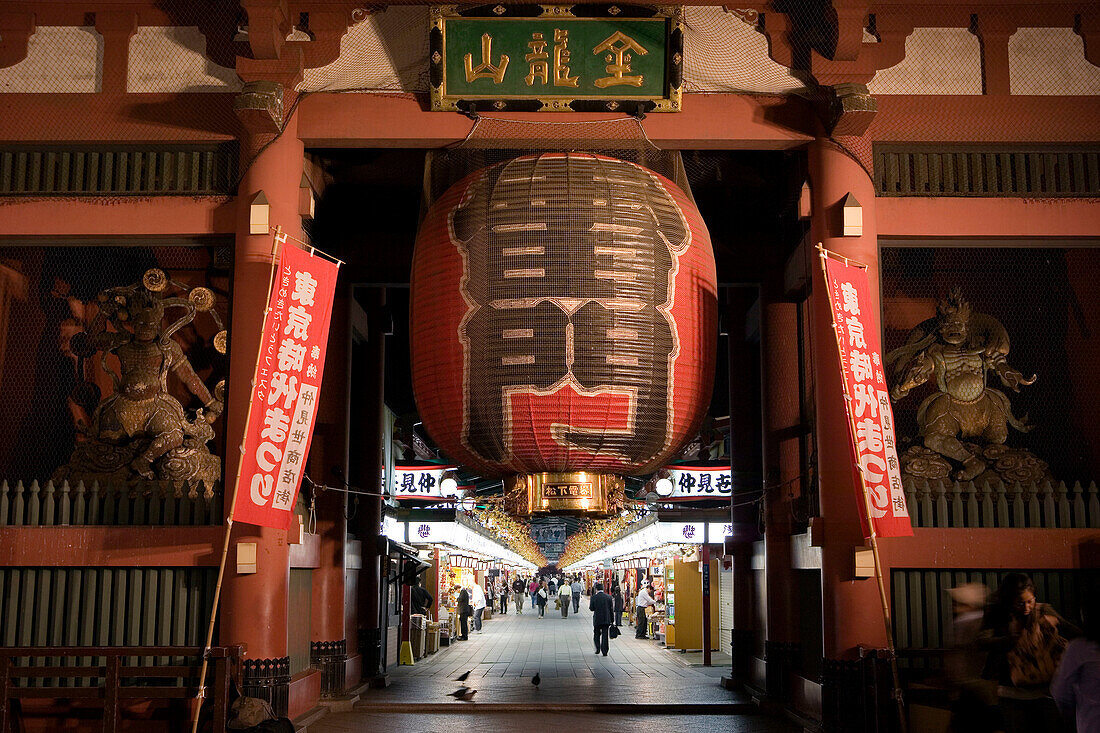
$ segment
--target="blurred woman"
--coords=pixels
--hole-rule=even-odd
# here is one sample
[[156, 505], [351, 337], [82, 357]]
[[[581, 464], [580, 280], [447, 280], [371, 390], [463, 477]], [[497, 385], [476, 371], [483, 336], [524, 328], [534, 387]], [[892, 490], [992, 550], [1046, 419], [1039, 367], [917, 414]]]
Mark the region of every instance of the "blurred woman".
[[998, 705], [1002, 712], [1007, 733], [1057, 733], [1060, 729], [1060, 717], [1050, 692], [1050, 685], [1057, 665], [1066, 646], [1065, 634], [1073, 634], [1077, 630], [1048, 605], [1037, 601], [1034, 585], [1030, 577], [1022, 573], [1009, 573], [1003, 579], [994, 601], [987, 613], [977, 643], [990, 653], [983, 676], [997, 683]]

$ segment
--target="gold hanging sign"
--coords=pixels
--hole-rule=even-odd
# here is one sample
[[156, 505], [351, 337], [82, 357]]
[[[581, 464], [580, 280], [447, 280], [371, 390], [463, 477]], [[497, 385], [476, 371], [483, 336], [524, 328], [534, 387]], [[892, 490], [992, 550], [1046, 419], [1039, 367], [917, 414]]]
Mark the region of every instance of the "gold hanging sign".
[[544, 513], [551, 514], [575, 514], [600, 516], [615, 515], [623, 508], [625, 481], [618, 475], [583, 472], [564, 472], [560, 473], [545, 473], [521, 474], [508, 477], [504, 480], [505, 508], [511, 514], [521, 516]]
[[456, 6], [431, 6], [430, 69], [433, 111], [530, 111], [619, 112], [638, 113], [680, 111], [681, 96], [684, 18], [682, 6], [655, 9], [635, 6], [539, 5], [499, 5], [486, 10], [487, 6], [460, 12]]

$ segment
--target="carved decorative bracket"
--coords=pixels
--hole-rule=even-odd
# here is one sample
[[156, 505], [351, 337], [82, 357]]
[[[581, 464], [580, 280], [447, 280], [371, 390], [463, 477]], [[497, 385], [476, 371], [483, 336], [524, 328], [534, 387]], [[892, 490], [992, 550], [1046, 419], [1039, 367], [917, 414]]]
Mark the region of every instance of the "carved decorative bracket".
[[95, 12], [95, 29], [103, 38], [103, 53], [102, 88], [104, 92], [123, 93], [127, 91], [129, 48], [131, 39], [138, 27], [138, 14], [131, 10], [109, 10]]
[[863, 46], [863, 31], [866, 26], [871, 4], [868, 0], [833, 0], [837, 18], [837, 44], [833, 56], [833, 60], [854, 61], [859, 57]]
[[0, 68], [9, 67], [25, 59], [27, 54], [29, 37], [34, 33], [36, 27], [34, 14], [30, 13], [8, 12], [0, 12]]
[[1085, 57], [1093, 66], [1100, 66], [1100, 12], [1094, 11], [1081, 14], [1077, 33], [1084, 39]]
[[286, 0], [242, 0], [240, 4], [247, 14], [248, 20], [248, 38], [254, 59], [277, 59], [281, 57], [286, 37], [290, 33], [291, 23]]

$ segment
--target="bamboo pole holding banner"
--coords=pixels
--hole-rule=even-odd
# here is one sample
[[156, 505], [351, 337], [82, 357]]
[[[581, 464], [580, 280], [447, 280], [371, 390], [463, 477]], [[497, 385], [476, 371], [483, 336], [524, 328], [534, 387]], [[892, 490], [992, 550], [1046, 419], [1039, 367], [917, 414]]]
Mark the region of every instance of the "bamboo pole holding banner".
[[[893, 688], [893, 694], [897, 707], [900, 733], [906, 733], [908, 728], [903, 696], [897, 664], [895, 645], [892, 627], [892, 620], [882, 572], [882, 567], [877, 542], [877, 535], [870, 505], [870, 500], [863, 469], [858, 460], [858, 450], [856, 464], [862, 499], [862, 506], [867, 524], [869, 546], [872, 552], [876, 583], [878, 588], [885, 631]], [[825, 279], [827, 300], [831, 303], [831, 298], [828, 291], [828, 273], [825, 263], [826, 257], [830, 256], [843, 261], [847, 265], [866, 270], [867, 265], [826, 249], [822, 243], [818, 243], [819, 259]], [[851, 406], [853, 398], [848, 392], [847, 382], [842, 376], [845, 410], [848, 419], [850, 434], [854, 440], [857, 433], [855, 420]], [[835, 317], [830, 304], [830, 317], [837, 348], [838, 359], [843, 352], [836, 324]]]
[[[208, 658], [215, 626], [233, 524], [243, 462], [239, 459], [229, 509], [225, 522], [226, 528], [211, 612], [203, 650], [203, 657], [191, 728], [192, 733], [197, 733], [202, 703], [205, 696], [205, 683], [208, 666]], [[278, 263], [279, 245], [285, 245], [288, 235], [282, 231], [281, 226], [276, 226], [274, 232], [271, 255], [271, 267], [267, 292], [263, 314], [265, 325], [270, 309], [270, 299]], [[251, 417], [251, 398], [239, 452], [243, 455], [245, 441], [249, 433]], [[261, 352], [258, 347], [251, 386], [254, 391], [258, 372]]]

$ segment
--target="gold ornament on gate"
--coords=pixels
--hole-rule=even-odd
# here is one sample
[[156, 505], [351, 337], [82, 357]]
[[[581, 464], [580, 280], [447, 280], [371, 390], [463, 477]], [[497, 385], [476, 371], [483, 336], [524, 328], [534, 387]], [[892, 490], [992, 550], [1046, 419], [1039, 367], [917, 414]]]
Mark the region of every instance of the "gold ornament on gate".
[[504, 479], [505, 508], [511, 513], [518, 516], [528, 516], [541, 513], [604, 516], [615, 515], [621, 510], [625, 496], [625, 480], [619, 475], [587, 472], [546, 472], [529, 474], [517, 474]]

